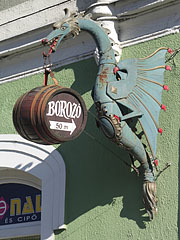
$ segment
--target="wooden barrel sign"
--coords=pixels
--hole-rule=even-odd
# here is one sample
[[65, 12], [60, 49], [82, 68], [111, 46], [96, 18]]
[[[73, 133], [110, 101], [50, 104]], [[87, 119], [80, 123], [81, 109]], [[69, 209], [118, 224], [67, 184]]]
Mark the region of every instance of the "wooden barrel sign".
[[87, 110], [84, 101], [80, 95], [74, 90], [69, 88], [65, 88], [55, 85], [49, 85], [44, 87], [37, 87], [26, 93], [18, 99], [14, 106], [13, 113], [13, 122], [16, 129], [19, 134], [24, 138], [28, 140], [36, 143], [45, 144], [57, 144], [69, 141], [74, 139], [79, 136], [84, 129], [86, 124], [87, 118]]

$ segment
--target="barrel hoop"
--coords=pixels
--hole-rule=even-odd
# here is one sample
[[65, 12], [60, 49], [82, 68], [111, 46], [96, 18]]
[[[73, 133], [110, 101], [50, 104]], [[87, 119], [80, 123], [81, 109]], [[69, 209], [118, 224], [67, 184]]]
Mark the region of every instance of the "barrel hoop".
[[22, 103], [27, 95], [28, 95], [29, 92], [26, 93], [19, 98], [16, 103], [18, 104], [18, 106], [16, 110], [17, 110], [16, 119], [17, 121], [16, 122], [20, 121], [19, 122], [18, 126], [19, 128], [19, 124], [21, 126], [21, 131], [18, 129], [19, 130], [16, 129], [21, 136], [22, 136], [28, 140], [32, 141], [31, 140], [31, 139], [28, 135], [24, 129], [23, 125], [21, 124], [22, 122], [21, 123], [20, 111]]
[[42, 93], [44, 91], [53, 85], [47, 85], [49, 86], [42, 87], [42, 88], [35, 96], [32, 102], [31, 107], [31, 115], [30, 113], [31, 120], [33, 117], [33, 113], [34, 107], [36, 103], [36, 102]]
[[19, 134], [22, 135], [22, 134], [19, 129], [19, 123], [18, 125], [19, 121], [17, 121], [17, 112], [19, 109], [18, 110], [19, 103], [24, 95], [26, 94], [23, 94], [23, 96], [19, 97], [14, 106], [13, 111], [13, 122], [16, 129]]
[[41, 136], [39, 132], [36, 127], [34, 115], [33, 112], [34, 114], [34, 108], [37, 101], [40, 96], [44, 90], [48, 89], [50, 87], [48, 86], [44, 87], [42, 87], [42, 88], [35, 96], [32, 102], [31, 107], [31, 111], [30, 109], [31, 113], [30, 112], [31, 123], [33, 128], [38, 137], [42, 140], [47, 144], [50, 144], [50, 142], [49, 142]]
[[52, 138], [52, 140], [56, 141], [53, 143], [57, 143], [58, 141], [58, 139], [54, 136], [52, 135], [50, 131], [48, 131], [47, 127], [44, 120], [44, 115], [41, 114], [44, 113], [46, 105], [48, 101], [50, 96], [58, 90], [56, 89], [61, 89], [63, 88], [56, 85], [56, 88], [55, 89], [51, 89], [51, 91], [47, 91], [49, 92], [47, 94], [43, 96], [43, 99], [41, 99], [38, 107], [38, 111], [37, 115], [38, 117], [38, 121], [42, 121], [41, 122], [43, 126], [43, 130]]
[[[49, 88], [50, 88], [45, 94], [46, 95], [50, 90], [51, 92], [51, 88], [50, 87], [54, 87], [56, 85], [47, 85], [49, 86], [42, 87], [42, 89], [38, 92], [33, 100], [31, 107], [31, 122], [34, 130], [39, 137], [41, 139], [47, 144], [51, 144], [51, 142], [50, 142], [46, 139], [42, 137], [42, 136], [36, 127], [36, 125], [34, 116], [33, 112], [34, 114], [34, 108], [37, 101], [40, 96], [43, 92], [44, 91]], [[42, 98], [44, 98], [44, 94], [43, 96]], [[40, 101], [41, 103], [41, 100]]]

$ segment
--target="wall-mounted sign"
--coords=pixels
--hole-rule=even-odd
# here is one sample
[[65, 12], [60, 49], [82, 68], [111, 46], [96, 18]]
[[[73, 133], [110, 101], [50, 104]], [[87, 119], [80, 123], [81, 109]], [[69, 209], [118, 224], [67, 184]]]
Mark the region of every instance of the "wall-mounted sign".
[[9, 183], [5, 184], [1, 184], [0, 187], [0, 226], [4, 225], [15, 224], [25, 223], [39, 221], [41, 220], [41, 192], [40, 190], [30, 186], [22, 184], [12, 183]]
[[28, 140], [38, 143], [45, 144], [56, 144], [72, 140], [79, 136], [84, 129], [86, 124], [87, 118], [87, 110], [84, 102], [80, 94], [73, 90], [69, 88], [65, 88], [55, 85], [48, 86], [35, 88], [25, 94], [18, 99], [14, 107], [13, 114], [13, 119], [14, 125], [16, 129], [20, 135]]

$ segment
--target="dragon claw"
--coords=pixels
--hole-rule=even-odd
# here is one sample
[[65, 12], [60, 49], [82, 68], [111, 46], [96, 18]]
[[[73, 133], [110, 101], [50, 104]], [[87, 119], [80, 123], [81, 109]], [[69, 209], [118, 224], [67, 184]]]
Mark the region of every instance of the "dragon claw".
[[154, 216], [154, 214], [157, 214], [157, 203], [158, 199], [157, 201], [156, 190], [156, 183], [154, 182], [150, 182], [146, 181], [145, 183], [144, 181], [143, 188], [143, 200], [145, 207], [146, 210], [149, 216], [150, 220], [153, 220]]

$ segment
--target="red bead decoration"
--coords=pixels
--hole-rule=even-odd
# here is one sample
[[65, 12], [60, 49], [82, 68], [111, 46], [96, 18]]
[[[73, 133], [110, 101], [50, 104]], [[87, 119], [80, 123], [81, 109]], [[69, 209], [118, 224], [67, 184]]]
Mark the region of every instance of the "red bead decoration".
[[170, 48], [169, 47], [168, 52], [172, 55], [173, 54], [173, 50]]
[[113, 73], [116, 74], [117, 72], [118, 70], [119, 72], [119, 68], [117, 66], [113, 68]]
[[166, 111], [166, 107], [163, 103], [161, 106], [161, 110], [162, 108], [165, 112]]
[[158, 160], [156, 158], [154, 161], [155, 166], [158, 166]]
[[113, 116], [119, 121], [117, 122], [120, 122], [120, 118], [116, 115]]
[[166, 65], [165, 68], [167, 71], [171, 71], [172, 70], [170, 66], [168, 65]]
[[169, 89], [167, 85], [164, 85], [163, 88], [164, 90], [169, 91]]
[[159, 127], [158, 132], [162, 135], [163, 130], [160, 128]]

